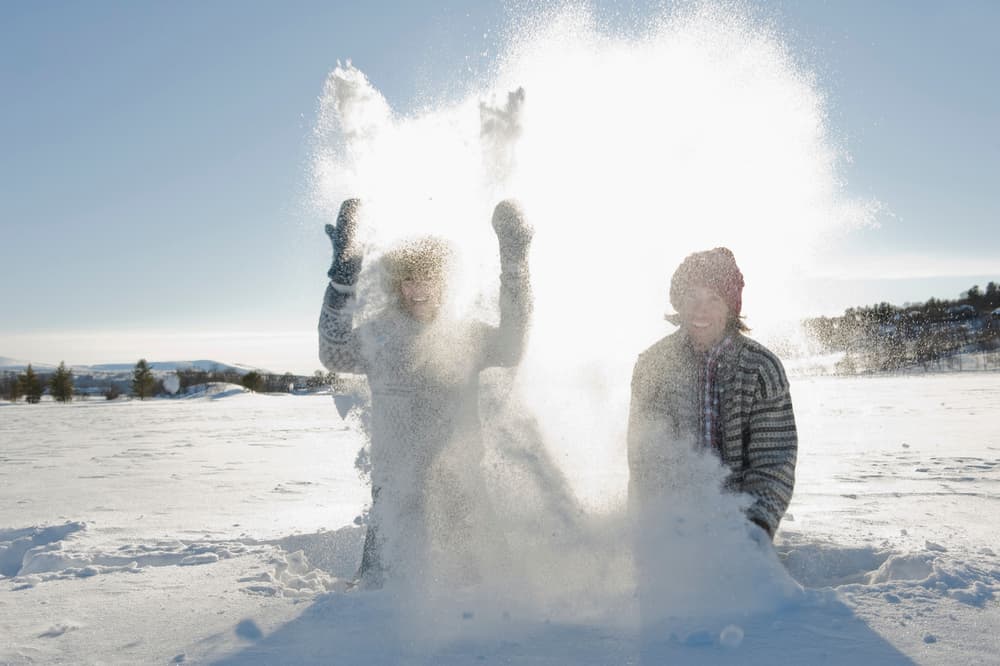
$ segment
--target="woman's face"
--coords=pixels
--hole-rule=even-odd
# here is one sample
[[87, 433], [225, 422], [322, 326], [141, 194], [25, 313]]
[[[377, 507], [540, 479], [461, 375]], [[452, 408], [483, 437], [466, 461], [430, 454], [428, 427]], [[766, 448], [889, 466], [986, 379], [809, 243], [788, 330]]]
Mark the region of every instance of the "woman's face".
[[708, 287], [698, 286], [689, 290], [680, 303], [678, 309], [682, 327], [686, 332], [694, 347], [700, 351], [707, 351], [724, 339], [730, 314], [728, 307], [720, 295]]
[[443, 286], [441, 280], [417, 276], [413, 276], [403, 280], [400, 284], [400, 299], [403, 310], [416, 320], [425, 323], [432, 322], [437, 316], [442, 302]]

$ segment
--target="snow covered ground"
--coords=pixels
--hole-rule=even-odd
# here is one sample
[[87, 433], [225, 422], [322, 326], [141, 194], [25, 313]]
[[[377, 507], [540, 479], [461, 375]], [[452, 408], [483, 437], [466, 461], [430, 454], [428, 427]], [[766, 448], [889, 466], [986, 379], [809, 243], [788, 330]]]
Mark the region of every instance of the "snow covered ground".
[[[796, 496], [775, 542], [782, 565], [738, 551], [744, 573], [759, 577], [758, 598], [709, 603], [708, 612], [640, 641], [631, 571], [614, 560], [587, 584], [542, 595], [517, 580], [502, 581], [503, 599], [445, 585], [427, 602], [385, 591], [343, 590], [360, 557], [361, 529], [352, 524], [368, 494], [353, 467], [359, 438], [342, 424], [329, 396], [277, 396], [233, 392], [193, 399], [0, 405], [0, 663], [197, 663], [212, 664], [339, 663], [493, 663], [538, 664], [716, 663], [943, 664], [995, 663], [1000, 646], [1000, 570], [997, 503], [1000, 493], [1000, 373], [956, 373], [907, 377], [794, 379], [793, 389], [802, 440]], [[563, 549], [567, 563], [625, 552], [620, 512], [593, 518], [596, 528]], [[683, 570], [680, 557], [667, 563], [666, 580], [698, 595], [692, 581], [725, 577], [725, 572]], [[625, 470], [609, 469], [603, 471], [620, 483]]]

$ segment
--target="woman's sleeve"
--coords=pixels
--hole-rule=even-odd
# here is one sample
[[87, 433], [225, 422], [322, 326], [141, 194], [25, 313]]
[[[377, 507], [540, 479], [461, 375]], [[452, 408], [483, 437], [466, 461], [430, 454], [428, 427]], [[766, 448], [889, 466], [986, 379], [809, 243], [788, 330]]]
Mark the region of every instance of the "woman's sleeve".
[[324, 367], [331, 371], [358, 374], [367, 373], [366, 364], [362, 354], [360, 337], [352, 324], [357, 304], [354, 289], [331, 281], [326, 290], [321, 310], [318, 327], [319, 337], [319, 358]]

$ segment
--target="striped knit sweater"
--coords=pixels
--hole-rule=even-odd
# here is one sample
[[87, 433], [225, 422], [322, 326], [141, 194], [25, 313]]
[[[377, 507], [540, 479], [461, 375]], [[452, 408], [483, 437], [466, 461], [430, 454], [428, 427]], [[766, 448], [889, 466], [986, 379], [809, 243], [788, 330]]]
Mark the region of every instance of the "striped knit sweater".
[[[718, 453], [730, 472], [725, 485], [730, 491], [747, 493], [753, 500], [747, 511], [748, 518], [764, 525], [773, 536], [792, 497], [797, 450], [797, 434], [788, 382], [781, 363], [773, 353], [758, 343], [739, 334], [734, 334], [732, 342], [720, 352], [717, 374], [722, 439]], [[704, 356], [692, 348], [682, 330], [662, 339], [640, 355], [633, 372], [628, 441], [630, 502], [640, 501], [663, 489], [658, 486], [662, 474], [657, 468], [666, 458], [662, 448], [700, 440], [699, 428], [703, 425]]]

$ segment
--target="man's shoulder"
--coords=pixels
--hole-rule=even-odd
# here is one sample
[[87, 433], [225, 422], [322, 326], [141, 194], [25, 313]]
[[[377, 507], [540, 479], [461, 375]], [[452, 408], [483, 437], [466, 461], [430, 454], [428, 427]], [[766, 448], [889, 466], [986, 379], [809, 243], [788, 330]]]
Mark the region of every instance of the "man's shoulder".
[[683, 339], [679, 330], [662, 338], [639, 354], [636, 366], [637, 368], [652, 365], [657, 365], [671, 362], [681, 353], [683, 346]]
[[759, 342], [742, 335], [738, 335], [738, 342], [740, 349], [740, 366], [760, 376], [762, 380], [767, 394], [771, 394], [788, 389], [788, 380], [782, 362], [776, 354]]
[[743, 357], [756, 364], [772, 366], [778, 367], [782, 367], [782, 363], [776, 354], [761, 343], [753, 339], [741, 334], [737, 334], [737, 344], [742, 350]]

